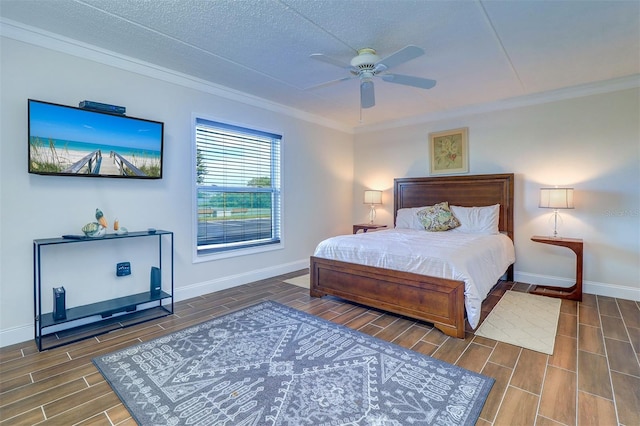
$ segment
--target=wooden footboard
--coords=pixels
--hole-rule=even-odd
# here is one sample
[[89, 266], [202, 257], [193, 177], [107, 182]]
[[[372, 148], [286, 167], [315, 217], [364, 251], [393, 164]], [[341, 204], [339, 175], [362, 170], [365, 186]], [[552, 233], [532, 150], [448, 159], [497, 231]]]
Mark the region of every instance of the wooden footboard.
[[310, 293], [311, 297], [321, 297], [325, 295], [333, 295], [347, 300], [429, 322], [448, 335], [464, 339], [465, 332], [464, 309], [464, 282], [350, 263], [320, 258], [312, 256], [310, 260], [311, 284]]

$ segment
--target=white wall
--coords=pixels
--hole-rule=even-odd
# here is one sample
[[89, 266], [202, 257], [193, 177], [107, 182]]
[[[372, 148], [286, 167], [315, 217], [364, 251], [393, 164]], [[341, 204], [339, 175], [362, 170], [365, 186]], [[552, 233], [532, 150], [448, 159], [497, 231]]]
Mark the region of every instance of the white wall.
[[[113, 58], [94, 52], [88, 52], [97, 62], [2, 36], [1, 43], [0, 222], [0, 347], [33, 338], [33, 307], [32, 240], [80, 233], [81, 226], [93, 220], [95, 208], [99, 207], [110, 220], [116, 217], [131, 231], [153, 228], [175, 231], [175, 295], [178, 300], [307, 267], [308, 259], [317, 243], [328, 236], [350, 232], [353, 192], [353, 134], [281, 112], [282, 107], [264, 108], [265, 103], [235, 94], [229, 97], [217, 96], [202, 83], [141, 66], [131, 66], [136, 72], [123, 69], [119, 60], [118, 66], [107, 65]], [[193, 113], [283, 134], [284, 250], [201, 263], [192, 263], [192, 240], [191, 123]], [[27, 98], [72, 105], [84, 99], [126, 106], [128, 115], [165, 122], [164, 179], [153, 181], [38, 176], [27, 174]], [[101, 286], [120, 285], [128, 281], [99, 282], [83, 276], [83, 290], [90, 293]], [[77, 265], [97, 260], [83, 256], [82, 250], [70, 250]], [[116, 262], [124, 260], [108, 252], [100, 261], [114, 269]], [[148, 268], [139, 268], [132, 260], [132, 270], [148, 277]], [[48, 289], [65, 283], [42, 283]]]
[[640, 300], [640, 89], [630, 89], [615, 92], [466, 116], [390, 129], [356, 134], [355, 152], [354, 221], [365, 221], [369, 209], [360, 202], [363, 189], [384, 189], [383, 204], [378, 210], [377, 221], [393, 226], [392, 178], [410, 176], [429, 176], [428, 137], [430, 132], [465, 127], [469, 128], [470, 174], [501, 173], [515, 172], [515, 211], [516, 279], [523, 282], [569, 286], [575, 282], [575, 255], [568, 249], [534, 243], [529, 239], [534, 235], [549, 235], [551, 229], [547, 222], [551, 211], [538, 208], [538, 188], [557, 185], [575, 187], [576, 209], [561, 212], [564, 224], [559, 230], [561, 236], [584, 239], [584, 280], [586, 292]]

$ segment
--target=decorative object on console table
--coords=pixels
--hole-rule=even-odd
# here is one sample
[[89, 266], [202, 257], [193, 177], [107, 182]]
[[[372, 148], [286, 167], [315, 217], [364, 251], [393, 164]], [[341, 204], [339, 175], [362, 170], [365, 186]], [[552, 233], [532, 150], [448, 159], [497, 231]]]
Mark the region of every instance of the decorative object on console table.
[[353, 225], [353, 234], [355, 234], [360, 230], [362, 230], [364, 234], [365, 233], [369, 230], [375, 230], [385, 228], [388, 226], [386, 225], [381, 225], [375, 224], [369, 223], [371, 224], [357, 224]]
[[583, 239], [534, 236], [530, 240], [540, 243], [559, 246], [568, 248], [576, 254], [576, 283], [572, 286], [568, 288], [550, 286], [538, 285], [529, 293], [571, 300], [582, 301], [582, 280], [583, 258]]
[[121, 262], [116, 264], [116, 276], [120, 277], [125, 276], [131, 275], [131, 267], [130, 262]]
[[62, 320], [66, 319], [66, 293], [64, 287], [53, 288], [53, 320]]
[[102, 227], [98, 222], [90, 222], [83, 226], [81, 230], [85, 235], [87, 237], [94, 238], [98, 238], [103, 237], [106, 233], [106, 228]]
[[469, 173], [468, 144], [468, 128], [461, 128], [459, 129], [430, 133], [429, 140], [430, 175], [464, 173]]
[[369, 213], [370, 220], [369, 224], [373, 224], [374, 220], [376, 216], [375, 205], [378, 204], [382, 204], [382, 191], [374, 190], [365, 190], [364, 193], [364, 204], [370, 204], [370, 215]]
[[108, 223], [102, 211], [98, 208], [96, 208], [95, 213], [95, 217], [98, 222], [102, 227], [107, 228], [108, 228]]
[[555, 187], [553, 188], [541, 188], [540, 191], [539, 208], [547, 208], [554, 209], [553, 217], [553, 236], [554, 238], [558, 237], [557, 229], [559, 220], [562, 226], [562, 220], [558, 212], [559, 209], [574, 209], [573, 188], [563, 188]]
[[152, 298], [156, 298], [160, 296], [162, 290], [161, 281], [161, 272], [159, 268], [152, 266], [150, 276], [150, 295]]
[[95, 238], [103, 237], [106, 233], [108, 225], [103, 213], [98, 207], [95, 211], [95, 216], [96, 222], [92, 222], [88, 223], [82, 228], [82, 232], [88, 237]]

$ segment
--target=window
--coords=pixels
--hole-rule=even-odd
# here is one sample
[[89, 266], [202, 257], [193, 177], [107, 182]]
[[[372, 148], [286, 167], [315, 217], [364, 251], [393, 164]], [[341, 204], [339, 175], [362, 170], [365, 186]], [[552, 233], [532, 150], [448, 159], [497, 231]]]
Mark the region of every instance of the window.
[[225, 252], [241, 249], [279, 244], [281, 237], [281, 213], [280, 166], [281, 136], [265, 132], [197, 118], [195, 125], [195, 137], [196, 151], [195, 167], [197, 207], [197, 255]]

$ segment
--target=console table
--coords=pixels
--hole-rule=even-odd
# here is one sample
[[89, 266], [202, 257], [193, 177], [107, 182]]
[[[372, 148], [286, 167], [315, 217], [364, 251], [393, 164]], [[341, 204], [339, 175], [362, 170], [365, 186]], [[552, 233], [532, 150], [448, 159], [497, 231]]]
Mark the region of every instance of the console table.
[[[33, 270], [34, 282], [35, 340], [39, 351], [53, 348], [143, 322], [159, 318], [173, 313], [174, 308], [173, 295], [173, 232], [161, 230], [153, 231], [132, 232], [123, 235], [111, 234], [95, 238], [76, 236], [72, 238], [50, 238], [33, 240]], [[148, 291], [132, 291], [123, 297], [109, 298], [95, 296], [95, 302], [79, 306], [65, 307], [62, 315], [54, 315], [53, 311], [44, 307], [42, 302], [43, 272], [42, 263], [48, 247], [60, 246], [64, 248], [81, 244], [89, 259], [102, 262], [106, 245], [112, 251], [131, 240], [141, 238], [150, 240], [150, 249], [158, 249], [157, 267], [161, 272], [165, 267], [165, 273], [170, 279], [162, 280], [160, 291], [151, 288], [151, 273], [145, 271], [144, 280], [149, 279]], [[108, 280], [104, 282], [96, 282], [87, 277], [86, 292], [90, 293], [103, 286], [113, 284]], [[169, 249], [163, 251], [163, 240], [169, 243]], [[115, 246], [106, 243], [111, 240]], [[168, 257], [164, 262], [162, 257]]]
[[567, 288], [541, 285], [537, 285], [529, 293], [547, 296], [571, 300], [582, 301], [582, 280], [583, 258], [583, 239], [553, 237], [537, 236], [533, 236], [530, 240], [540, 243], [565, 247], [573, 251], [576, 256], [576, 283], [572, 286]]

